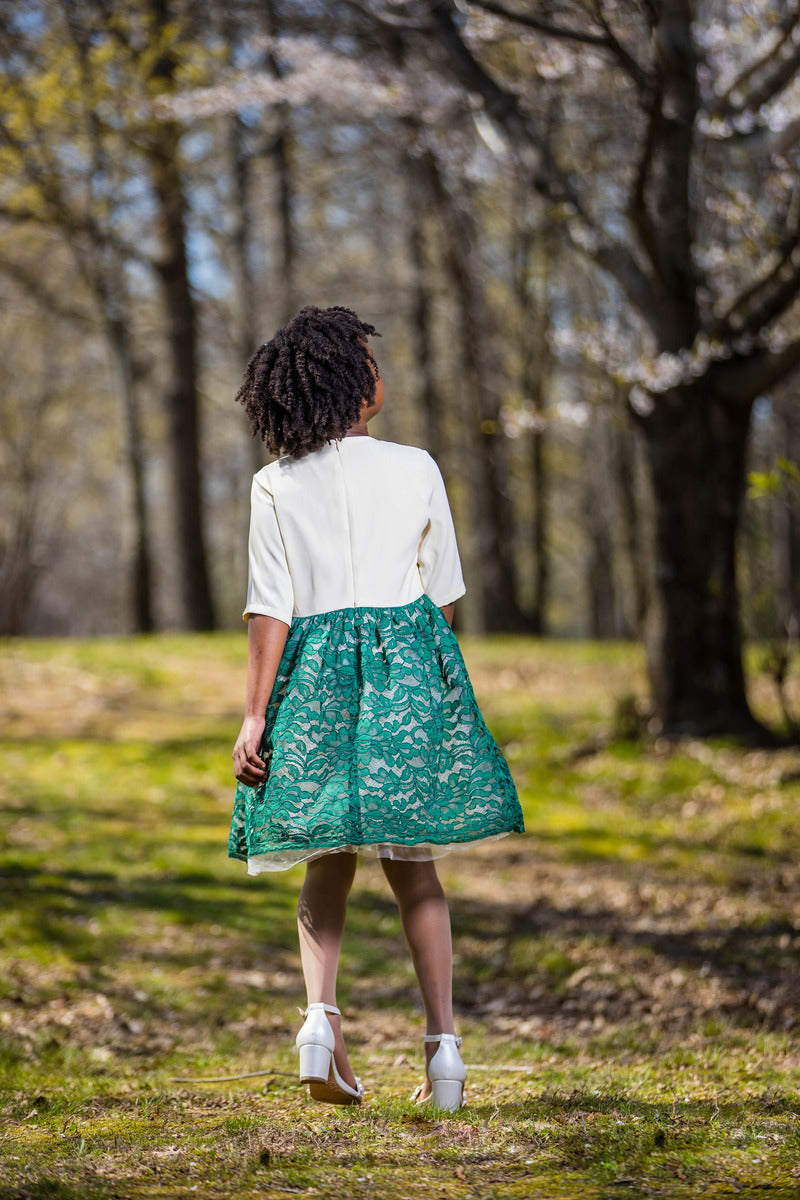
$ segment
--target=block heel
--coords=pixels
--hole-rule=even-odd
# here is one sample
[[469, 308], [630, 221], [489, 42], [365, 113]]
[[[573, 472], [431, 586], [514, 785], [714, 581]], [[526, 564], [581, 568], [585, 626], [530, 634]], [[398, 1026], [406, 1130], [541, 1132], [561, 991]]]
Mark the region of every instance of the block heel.
[[439, 1043], [439, 1047], [427, 1068], [427, 1077], [431, 1085], [431, 1094], [423, 1100], [417, 1099], [423, 1087], [418, 1088], [413, 1097], [419, 1103], [431, 1103], [433, 1107], [442, 1111], [454, 1112], [463, 1106], [463, 1092], [466, 1070], [458, 1049], [462, 1039], [452, 1034], [425, 1035], [424, 1043]]
[[434, 1108], [451, 1112], [458, 1110], [463, 1105], [463, 1080], [433, 1079], [431, 1083], [432, 1089], [431, 1102]]
[[299, 1046], [299, 1072], [301, 1082], [320, 1081], [326, 1082], [329, 1076], [332, 1057], [331, 1051], [324, 1045], [310, 1043]]
[[348, 1105], [362, 1103], [363, 1087], [360, 1080], [356, 1079], [357, 1088], [353, 1089], [338, 1073], [334, 1057], [335, 1037], [326, 1013], [340, 1015], [339, 1008], [319, 1002], [310, 1004], [303, 1014], [307, 1018], [296, 1039], [296, 1045], [299, 1052], [299, 1069], [300, 1081], [308, 1084], [312, 1098], [321, 1102]]

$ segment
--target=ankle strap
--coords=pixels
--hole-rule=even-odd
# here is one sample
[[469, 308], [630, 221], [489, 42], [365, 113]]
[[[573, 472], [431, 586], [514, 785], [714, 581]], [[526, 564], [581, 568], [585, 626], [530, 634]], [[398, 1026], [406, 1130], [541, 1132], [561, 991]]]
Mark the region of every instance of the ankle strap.
[[301, 1010], [301, 1015], [306, 1016], [313, 1011], [324, 1011], [336, 1015], [341, 1015], [341, 1012], [339, 1008], [322, 1002], [315, 1002], [309, 1004], [305, 1010]]
[[424, 1043], [431, 1043], [438, 1042], [451, 1043], [457, 1046], [462, 1045], [462, 1038], [452, 1034], [445, 1034], [427, 1035], [424, 1035]]

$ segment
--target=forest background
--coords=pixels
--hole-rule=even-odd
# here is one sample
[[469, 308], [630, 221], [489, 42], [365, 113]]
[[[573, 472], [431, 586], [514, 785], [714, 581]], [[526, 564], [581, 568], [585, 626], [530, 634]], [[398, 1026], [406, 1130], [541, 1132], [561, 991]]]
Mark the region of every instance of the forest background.
[[800, 361], [797, 297], [800, 290], [800, 9], [774, 0], [583, 0], [492, 3], [487, 0], [236, 0], [222, 7], [189, 0], [7, 0], [0, 11], [0, 633], [74, 635], [236, 625], [244, 596], [250, 475], [265, 461], [232, 400], [248, 355], [303, 303], [349, 305], [383, 332], [377, 351], [388, 393], [377, 436], [426, 445], [440, 462], [452, 497], [469, 588], [460, 619], [467, 630], [644, 639], [658, 725], [697, 732], [753, 730], [741, 666], [741, 635], [775, 642], [778, 680], [800, 615], [800, 424], [794, 372]]
[[[774, 744], [797, 729], [798, 673], [788, 682], [800, 619], [800, 324], [800, 8], [795, 0], [234, 0], [0, 0], [0, 811], [0, 1195], [11, 1197], [251, 1197], [311, 1191], [320, 1196], [587, 1197], [798, 1196], [800, 891], [798, 747]], [[245, 651], [242, 622], [250, 477], [264, 460], [233, 398], [248, 355], [302, 304], [346, 304], [376, 325], [387, 398], [375, 435], [425, 445], [441, 464], [453, 504], [469, 590], [456, 615], [475, 692], [519, 787], [527, 837], [447, 856], [440, 870], [453, 906], [456, 1006], [469, 1072], [467, 1108], [445, 1121], [407, 1101], [421, 1068], [422, 1016], [398, 918], [376, 863], [359, 866], [338, 997], [369, 1102], [343, 1113], [312, 1105], [295, 1077], [297, 876], [291, 871], [255, 887], [225, 856]]]

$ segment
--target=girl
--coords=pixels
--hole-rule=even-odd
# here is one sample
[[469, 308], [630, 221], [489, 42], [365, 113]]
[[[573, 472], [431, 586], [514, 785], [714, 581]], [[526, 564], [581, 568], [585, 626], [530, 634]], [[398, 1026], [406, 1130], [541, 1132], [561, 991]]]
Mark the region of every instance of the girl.
[[315, 1099], [339, 1104], [360, 1103], [364, 1090], [349, 1066], [335, 997], [347, 902], [359, 851], [376, 853], [397, 900], [426, 1015], [426, 1080], [415, 1095], [449, 1111], [461, 1106], [465, 1073], [453, 1024], [451, 934], [448, 907], [432, 861], [454, 845], [523, 830], [522, 815], [509, 771], [478, 710], [450, 621], [464, 588], [450, 512], [441, 475], [427, 452], [371, 438], [366, 424], [383, 406], [383, 384], [366, 338], [378, 332], [346, 308], [305, 308], [252, 356], [237, 398], [245, 407], [253, 430], [279, 458], [254, 476], [249, 546], [248, 665], [244, 722], [233, 752], [237, 788], [228, 855], [247, 862], [250, 875], [307, 863], [298, 909], [300, 951], [309, 1004], [299, 1036], [300, 1074]]

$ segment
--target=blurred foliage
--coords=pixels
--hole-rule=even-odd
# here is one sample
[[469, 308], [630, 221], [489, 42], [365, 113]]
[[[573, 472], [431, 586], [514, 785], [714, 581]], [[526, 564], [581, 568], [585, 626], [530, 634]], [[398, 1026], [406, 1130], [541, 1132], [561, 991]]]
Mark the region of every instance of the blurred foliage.
[[780, 455], [776, 459], [775, 467], [768, 471], [751, 471], [748, 477], [752, 496], [756, 497], [769, 496], [786, 496], [795, 503], [800, 503], [800, 468], [797, 464]]
[[[518, 606], [529, 615], [537, 608], [542, 556], [546, 556], [545, 626], [557, 633], [637, 636], [652, 571], [652, 501], [639, 437], [625, 426], [625, 398], [635, 377], [653, 388], [721, 347], [720, 339], [654, 358], [613, 273], [592, 266], [592, 237], [568, 241], [583, 219], [627, 246], [634, 234], [624, 210], [633, 153], [645, 129], [640, 93], [629, 77], [634, 58], [647, 67], [651, 48], [644, 9], [619, 2], [606, 6], [606, 27], [579, 6], [566, 5], [556, 35], [464, 5], [457, 25], [482, 65], [519, 98], [580, 200], [580, 218], [531, 186], [525, 162], [448, 74], [423, 2], [366, 6], [339, 3], [206, 6], [187, 0], [110, 7], [95, 0], [65, 6], [22, 0], [6, 5], [0, 24], [0, 290], [5, 310], [0, 332], [0, 579], [16, 602], [0, 615], [8, 632], [79, 633], [128, 630], [134, 622], [131, 573], [139, 520], [132, 506], [130, 415], [122, 406], [120, 370], [103, 329], [108, 317], [120, 318], [128, 336], [133, 397], [140, 424], [156, 625], [176, 626], [184, 619], [168, 437], [171, 387], [163, 295], [163, 219], [154, 196], [153, 139], [174, 118], [192, 289], [197, 305], [207, 549], [222, 623], [236, 622], [244, 588], [248, 479], [258, 461], [232, 399], [249, 343], [267, 337], [284, 316], [287, 300], [350, 304], [381, 327], [389, 403], [375, 430], [380, 436], [423, 443], [429, 438], [424, 396], [436, 400], [442, 452], [468, 574], [465, 624], [479, 629], [485, 539], [474, 484], [482, 437], [500, 442], [513, 516], [502, 535], [513, 542]], [[698, 211], [697, 258], [724, 308], [768, 261], [791, 190], [791, 172], [782, 167], [797, 89], [787, 64], [782, 89], [769, 73], [786, 17], [767, 0], [751, 12], [721, 1], [703, 5], [694, 29], [702, 55], [699, 131], [707, 141], [708, 200]], [[742, 539], [744, 627], [758, 635], [780, 622], [785, 605], [786, 531], [756, 517]], [[793, 392], [772, 388], [754, 422], [750, 467], [757, 477], [769, 471], [780, 437], [789, 462], [797, 459]], [[746, 72], [755, 49], [763, 52], [756, 86], [779, 88], [755, 117], [767, 173], [735, 150], [746, 123], [747, 87], [736, 114], [708, 82]], [[478, 308], [465, 343], [451, 260], [459, 240]], [[464, 375], [464, 346], [472, 340], [487, 360], [482, 412]], [[422, 363], [413, 323], [423, 300], [430, 362]], [[420, 161], [439, 174], [439, 200], [418, 181]], [[579, 40], [586, 21], [592, 46]]]

